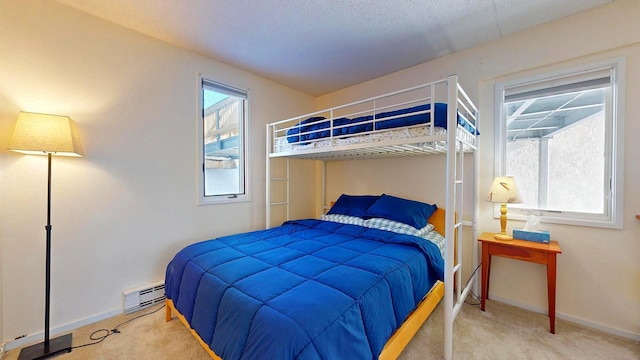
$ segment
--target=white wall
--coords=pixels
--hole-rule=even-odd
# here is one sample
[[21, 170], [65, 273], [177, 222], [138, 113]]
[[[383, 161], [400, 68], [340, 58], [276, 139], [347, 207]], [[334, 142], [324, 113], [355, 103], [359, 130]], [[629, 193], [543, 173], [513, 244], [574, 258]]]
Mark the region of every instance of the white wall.
[[[479, 231], [497, 231], [500, 222], [493, 218], [492, 205], [484, 200], [494, 174], [494, 86], [496, 82], [512, 77], [550, 71], [625, 55], [627, 62], [626, 85], [624, 211], [624, 230], [616, 230], [543, 224], [560, 243], [564, 253], [558, 256], [557, 310], [558, 316], [640, 340], [640, 221], [635, 219], [635, 214], [640, 214], [640, 168], [637, 157], [640, 152], [640, 104], [637, 100], [640, 96], [640, 26], [637, 20], [640, 9], [640, 2], [633, 0], [620, 0], [611, 4], [550, 23], [432, 61], [318, 98], [315, 107], [321, 109], [438, 79], [454, 73], [458, 74], [463, 87], [480, 106], [481, 114], [479, 201], [480, 208]], [[443, 160], [436, 157], [423, 160], [416, 158], [401, 158], [390, 160], [366, 161], [356, 165], [346, 162], [331, 168], [337, 179], [327, 186], [334, 191], [380, 192], [380, 183], [387, 184], [388, 192], [410, 195], [420, 199], [426, 196], [422, 187], [417, 184], [418, 177], [434, 184], [434, 176], [424, 171], [425, 166], [441, 166]], [[491, 297], [496, 299], [542, 312], [547, 312], [545, 267], [534, 264], [497, 258], [492, 263]], [[349, 178], [363, 179], [362, 173], [376, 179], [373, 183], [366, 181], [350, 183]], [[416, 175], [406, 176], [403, 169], [422, 167]], [[444, 196], [442, 187], [432, 193], [436, 203]], [[522, 223], [511, 221], [508, 228], [522, 227]]]
[[[19, 111], [41, 112], [68, 115], [77, 122], [86, 154], [84, 158], [53, 158], [52, 235], [53, 244], [51, 325], [54, 329], [67, 328], [121, 311], [121, 291], [163, 279], [166, 265], [176, 251], [187, 244], [221, 235], [264, 227], [265, 123], [313, 110], [313, 98], [275, 83], [218, 62], [166, 44], [51, 1], [0, 1], [0, 149], [6, 149]], [[0, 341], [43, 331], [46, 200], [46, 157], [26, 156], [2, 150], [0, 154]], [[250, 91], [250, 188], [253, 201], [234, 204], [197, 206], [197, 76], [199, 72], [214, 80]], [[30, 335], [29, 340], [41, 340]]]

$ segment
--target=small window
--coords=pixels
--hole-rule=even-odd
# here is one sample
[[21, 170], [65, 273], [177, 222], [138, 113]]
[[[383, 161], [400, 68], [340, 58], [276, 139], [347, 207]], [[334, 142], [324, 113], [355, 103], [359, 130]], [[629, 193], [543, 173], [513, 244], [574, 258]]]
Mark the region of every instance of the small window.
[[517, 219], [531, 212], [540, 215], [541, 221], [581, 225], [621, 228], [622, 190], [622, 108], [620, 104], [622, 97], [622, 60], [497, 85], [497, 98], [499, 102], [497, 149], [500, 154], [496, 156], [499, 175], [514, 175], [524, 203], [513, 207], [508, 213]]
[[201, 94], [200, 123], [199, 127], [201, 168], [200, 197], [200, 203], [213, 203], [248, 200], [246, 180], [246, 140], [247, 108], [247, 92], [201, 78]]

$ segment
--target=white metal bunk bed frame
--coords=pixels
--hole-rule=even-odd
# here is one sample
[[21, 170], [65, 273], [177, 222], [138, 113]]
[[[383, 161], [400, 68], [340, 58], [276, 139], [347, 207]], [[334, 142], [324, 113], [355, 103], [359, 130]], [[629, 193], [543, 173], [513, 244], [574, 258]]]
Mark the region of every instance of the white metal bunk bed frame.
[[[446, 241], [445, 266], [444, 279], [454, 279], [454, 281], [445, 281], [444, 307], [444, 359], [451, 359], [453, 355], [453, 323], [472, 287], [476, 286], [476, 278], [477, 274], [474, 270], [463, 288], [462, 283], [462, 245], [457, 246], [456, 252], [453, 239], [462, 239], [461, 229], [463, 225], [472, 227], [472, 240], [477, 238], [476, 222], [477, 214], [476, 195], [477, 191], [478, 157], [477, 143], [474, 131], [472, 143], [460, 134], [467, 131], [458, 126], [458, 110], [463, 110], [475, 130], [478, 125], [478, 110], [459, 84], [457, 75], [450, 75], [445, 79], [382, 95], [298, 117], [267, 124], [266, 129], [266, 228], [271, 227], [271, 206], [286, 206], [286, 220], [290, 219], [289, 158], [322, 160], [322, 202], [326, 205], [325, 180], [326, 161], [360, 158], [377, 158], [419, 154], [446, 153], [446, 197], [445, 234]], [[323, 113], [330, 112], [330, 128], [321, 130], [329, 130], [329, 139], [333, 139], [334, 119], [334, 112], [339, 109], [368, 102], [373, 102], [372, 113], [376, 114], [375, 100], [422, 88], [429, 89], [432, 114], [430, 127], [432, 135], [435, 118], [435, 97], [436, 87], [445, 84], [447, 89], [447, 130], [444, 134], [383, 141], [377, 142], [375, 146], [368, 144], [338, 145], [320, 149], [295, 150], [274, 152], [275, 138], [284, 133], [293, 127], [281, 125], [297, 121], [298, 134], [303, 134], [298, 121]], [[465, 152], [473, 152], [473, 161], [472, 188], [474, 193], [472, 197], [473, 209], [470, 219], [464, 220], [466, 215], [463, 211], [463, 202], [464, 156]], [[271, 158], [286, 157], [286, 175], [281, 178], [271, 178]], [[285, 201], [273, 202], [271, 198], [271, 185], [272, 181], [285, 181]], [[414, 145], [425, 143], [446, 141], [445, 148], [435, 149]], [[478, 267], [478, 247], [473, 240], [473, 270]], [[455, 263], [454, 252], [459, 263]]]

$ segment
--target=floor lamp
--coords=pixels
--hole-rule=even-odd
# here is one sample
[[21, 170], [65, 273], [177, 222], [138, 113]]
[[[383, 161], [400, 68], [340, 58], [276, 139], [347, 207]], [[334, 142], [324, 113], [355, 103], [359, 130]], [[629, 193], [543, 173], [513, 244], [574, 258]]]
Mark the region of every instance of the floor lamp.
[[40, 343], [23, 348], [20, 353], [18, 360], [35, 359], [42, 359], [63, 352], [71, 352], [72, 334], [67, 334], [53, 339], [49, 337], [50, 301], [51, 234], [52, 225], [50, 220], [51, 208], [51, 163], [52, 155], [61, 156], [83, 156], [83, 150], [79, 138], [75, 122], [66, 116], [21, 112], [18, 117], [13, 135], [10, 141], [9, 150], [32, 155], [48, 155], [48, 185], [46, 239], [45, 290], [45, 310], [44, 341]]

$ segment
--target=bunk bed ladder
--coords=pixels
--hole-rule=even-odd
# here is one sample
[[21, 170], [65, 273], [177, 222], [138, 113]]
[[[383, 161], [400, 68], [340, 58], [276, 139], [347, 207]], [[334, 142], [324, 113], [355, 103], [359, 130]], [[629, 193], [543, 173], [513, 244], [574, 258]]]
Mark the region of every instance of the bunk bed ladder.
[[[272, 171], [271, 162], [275, 160], [268, 155], [272, 152], [271, 144], [271, 140], [273, 136], [270, 132], [270, 127], [268, 123], [266, 132], [267, 136], [266, 147], [266, 227], [267, 229], [271, 228], [271, 208], [277, 206], [285, 206], [286, 215], [286, 220], [290, 220], [290, 161], [289, 157], [285, 157], [286, 164], [284, 177], [272, 177]], [[272, 184], [275, 182], [285, 182], [285, 197], [284, 201], [274, 202], [272, 199]], [[276, 195], [282, 196], [280, 193]]]
[[[446, 201], [445, 234], [446, 241], [445, 264], [444, 327], [444, 359], [453, 359], [453, 323], [474, 283], [474, 276], [463, 289], [462, 278], [462, 225], [466, 215], [463, 211], [464, 187], [464, 143], [457, 138], [458, 126], [457, 120], [459, 92], [457, 75], [453, 75], [448, 78], [448, 88], [447, 131], [446, 172]], [[471, 219], [470, 224], [474, 227], [475, 220]], [[474, 249], [474, 265], [477, 257]], [[470, 225], [466, 221], [463, 225]], [[457, 239], [458, 245], [454, 246]], [[470, 216], [474, 218], [475, 213]]]

